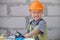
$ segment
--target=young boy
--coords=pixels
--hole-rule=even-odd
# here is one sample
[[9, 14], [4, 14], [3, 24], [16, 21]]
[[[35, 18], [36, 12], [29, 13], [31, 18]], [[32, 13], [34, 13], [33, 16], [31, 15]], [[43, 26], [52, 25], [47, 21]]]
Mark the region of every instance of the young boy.
[[26, 38], [31, 37], [35, 39], [36, 40], [47, 40], [47, 34], [46, 21], [45, 23], [44, 19], [42, 19], [43, 12], [44, 8], [42, 3], [38, 1], [35, 0], [35, 1], [30, 4], [29, 10], [31, 15], [33, 19], [29, 24], [27, 32], [28, 33], [23, 36]]

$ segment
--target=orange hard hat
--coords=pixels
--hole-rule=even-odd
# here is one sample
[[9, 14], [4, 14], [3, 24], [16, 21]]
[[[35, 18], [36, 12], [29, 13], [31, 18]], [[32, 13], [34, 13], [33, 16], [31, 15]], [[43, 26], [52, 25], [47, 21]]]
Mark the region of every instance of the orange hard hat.
[[43, 10], [44, 8], [42, 3], [36, 0], [32, 2], [29, 7], [29, 10]]

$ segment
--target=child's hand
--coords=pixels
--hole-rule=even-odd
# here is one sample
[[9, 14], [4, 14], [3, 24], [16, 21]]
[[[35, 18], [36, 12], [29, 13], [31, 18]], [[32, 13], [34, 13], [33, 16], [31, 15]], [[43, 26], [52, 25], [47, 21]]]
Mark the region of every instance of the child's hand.
[[37, 29], [34, 30], [24, 35], [25, 38], [29, 38], [29, 37], [37, 35], [40, 31]]

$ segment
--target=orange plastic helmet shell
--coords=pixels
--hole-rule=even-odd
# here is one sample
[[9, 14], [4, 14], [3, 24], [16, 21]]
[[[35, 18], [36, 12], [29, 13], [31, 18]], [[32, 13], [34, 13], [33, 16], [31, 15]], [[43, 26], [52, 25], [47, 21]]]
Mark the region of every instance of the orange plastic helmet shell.
[[43, 10], [44, 8], [42, 3], [38, 1], [35, 1], [31, 3], [29, 7], [29, 10]]

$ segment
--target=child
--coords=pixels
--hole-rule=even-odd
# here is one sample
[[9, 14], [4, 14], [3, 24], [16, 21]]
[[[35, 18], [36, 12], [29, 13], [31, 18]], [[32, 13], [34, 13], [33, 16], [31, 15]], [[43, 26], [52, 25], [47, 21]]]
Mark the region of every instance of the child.
[[44, 19], [42, 19], [43, 12], [44, 8], [41, 2], [40, 2], [36, 0], [30, 4], [29, 10], [31, 15], [33, 19], [29, 24], [27, 32], [28, 33], [23, 36], [26, 38], [31, 37], [35, 39], [36, 40], [47, 40], [47, 34], [46, 21], [45, 23]]

